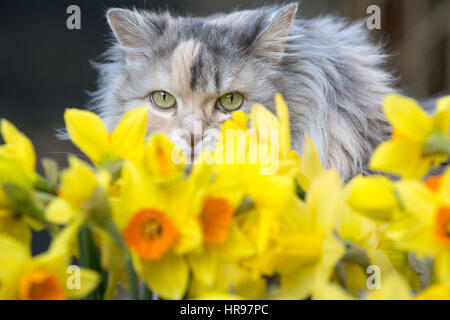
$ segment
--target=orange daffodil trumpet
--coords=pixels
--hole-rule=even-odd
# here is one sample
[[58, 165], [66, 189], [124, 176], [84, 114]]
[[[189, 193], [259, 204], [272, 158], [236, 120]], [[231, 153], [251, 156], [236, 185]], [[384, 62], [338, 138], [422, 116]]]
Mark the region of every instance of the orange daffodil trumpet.
[[71, 274], [67, 272], [69, 267], [70, 256], [66, 250], [60, 250], [64, 247], [56, 247], [43, 254], [32, 257], [27, 246], [13, 238], [0, 234], [0, 280], [2, 284], [0, 288], [0, 299], [5, 300], [56, 300], [77, 299], [82, 298], [96, 288], [99, 282], [100, 278], [96, 272], [86, 269], [80, 269], [79, 274], [79, 280], [73, 281], [69, 278]]
[[[0, 299], [71, 299], [84, 297], [114, 299], [119, 285], [129, 288], [133, 299], [151, 298], [150, 291], [165, 299], [199, 298], [258, 299], [450, 299], [450, 168], [441, 175], [420, 180], [434, 167], [446, 160], [450, 154], [450, 96], [439, 100], [434, 115], [428, 115], [411, 99], [397, 95], [388, 96], [384, 102], [384, 111], [393, 128], [392, 138], [378, 146], [370, 162], [371, 169], [398, 175], [402, 179], [394, 181], [383, 175], [358, 176], [345, 184], [336, 170], [324, 168], [313, 141], [305, 134], [302, 156], [291, 150], [289, 110], [281, 95], [275, 95], [276, 115], [260, 105], [255, 105], [250, 114], [237, 111], [223, 124], [216, 151], [206, 151], [189, 167], [183, 154], [165, 134], [155, 133], [147, 136], [147, 109], [139, 108], [128, 111], [110, 133], [97, 114], [69, 108], [65, 114], [67, 133], [75, 145], [89, 157], [94, 167], [74, 156], [69, 156], [67, 169], [59, 170], [54, 162], [44, 162], [45, 176], [35, 173], [35, 154], [31, 142], [9, 122], [1, 120], [1, 132], [6, 144], [0, 146]], [[53, 239], [47, 252], [33, 257], [29, 254], [30, 227], [50, 229]], [[73, 256], [80, 259], [82, 288], [69, 289], [66, 271]], [[382, 274], [381, 289], [369, 284], [368, 266], [377, 266]], [[141, 296], [138, 284], [141, 279], [145, 281], [146, 293]]]

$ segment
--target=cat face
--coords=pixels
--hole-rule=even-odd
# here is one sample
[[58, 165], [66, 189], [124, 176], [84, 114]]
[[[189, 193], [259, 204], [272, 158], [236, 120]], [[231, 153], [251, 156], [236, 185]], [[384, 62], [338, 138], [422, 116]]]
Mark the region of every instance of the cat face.
[[118, 9], [108, 10], [108, 20], [117, 41], [116, 45], [109, 52], [111, 61], [103, 71], [103, 80], [105, 89], [102, 114], [107, 124], [113, 126], [123, 113], [133, 108], [145, 106], [149, 109], [148, 132], [166, 132], [189, 159], [193, 158], [203, 149], [211, 149], [215, 145], [221, 124], [231, 117], [232, 111], [240, 110], [248, 113], [252, 105], [258, 103], [273, 108], [273, 95], [277, 92], [276, 83], [278, 75], [274, 70], [281, 61], [292, 21], [297, 9], [297, 5], [290, 5], [268, 15], [255, 11], [241, 11], [226, 15], [219, 15], [201, 19], [195, 18], [172, 17], [167, 13], [159, 14]]

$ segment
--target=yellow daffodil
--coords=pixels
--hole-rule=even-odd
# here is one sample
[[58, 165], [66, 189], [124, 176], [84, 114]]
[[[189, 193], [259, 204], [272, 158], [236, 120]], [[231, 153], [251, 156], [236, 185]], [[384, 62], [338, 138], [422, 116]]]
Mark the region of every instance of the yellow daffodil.
[[69, 168], [62, 173], [60, 188], [58, 192], [58, 197], [51, 201], [45, 213], [48, 220], [57, 224], [66, 224], [75, 218], [85, 219], [86, 212], [84, 211], [86, 205], [91, 199], [96, 188], [108, 189], [111, 178], [109, 173], [102, 169], [98, 174], [87, 164], [74, 156], [69, 157]]
[[436, 166], [448, 159], [450, 151], [450, 97], [445, 97], [438, 101], [436, 113], [430, 117], [413, 99], [394, 94], [387, 97], [384, 101], [384, 112], [387, 118], [393, 127], [392, 139], [381, 144], [375, 151], [370, 162], [370, 168], [374, 170], [382, 171], [402, 176], [404, 178], [421, 178], [429, 171], [432, 165]]
[[313, 141], [305, 134], [304, 141], [304, 148], [301, 156], [299, 160], [297, 177], [300, 187], [306, 191], [307, 191], [315, 178], [319, 176], [324, 170], [318, 153], [315, 145]]
[[[275, 97], [275, 104], [277, 112], [277, 117], [267, 109], [260, 105], [253, 106], [250, 117], [241, 112], [233, 112], [233, 119], [226, 121], [222, 127], [222, 132], [217, 147], [217, 151], [213, 153], [215, 163], [257, 165], [263, 174], [271, 175], [278, 174], [285, 174], [296, 170], [298, 163], [298, 155], [295, 151], [291, 150], [290, 137], [289, 112], [287, 107], [281, 95], [277, 94]], [[250, 127], [246, 126], [249, 119]]]
[[20, 208], [15, 207], [5, 192], [4, 188], [6, 184], [11, 184], [30, 192], [37, 180], [37, 176], [35, 172], [35, 154], [33, 146], [30, 140], [13, 125], [6, 120], [1, 120], [0, 128], [5, 144], [0, 146], [0, 232], [7, 233], [19, 239], [29, 242], [31, 235], [29, 228], [29, 224], [35, 228], [40, 228], [41, 226], [39, 222], [27, 215], [21, 215], [18, 211]]
[[150, 137], [148, 142], [143, 149], [141, 157], [137, 158], [134, 162], [145, 170], [147, 174], [160, 183], [166, 183], [176, 181], [184, 177], [186, 165], [186, 160], [182, 153], [166, 135], [160, 134], [152, 134]]
[[384, 176], [373, 176], [369, 177], [357, 176], [349, 184], [349, 190], [348, 203], [351, 208], [356, 211], [367, 216], [372, 219], [379, 222], [386, 222], [392, 219], [392, 216], [394, 212], [399, 206], [397, 199], [394, 192], [394, 183]]
[[29, 250], [24, 244], [12, 238], [5, 235], [0, 235], [0, 299], [15, 300], [56, 300], [75, 299], [82, 298], [95, 289], [99, 282], [99, 275], [91, 270], [75, 268], [69, 269], [70, 256], [65, 250], [61, 250], [64, 246], [57, 246], [45, 253], [32, 258]]
[[189, 268], [184, 254], [201, 245], [203, 237], [198, 215], [201, 210], [201, 196], [195, 192], [195, 185], [185, 180], [172, 184], [168, 188], [161, 188], [144, 170], [137, 167], [132, 162], [127, 162], [123, 169], [123, 182], [121, 195], [117, 204], [114, 208], [114, 219], [134, 257], [134, 264], [138, 274], [144, 278], [149, 288], [162, 297], [170, 299], [181, 299], [187, 289], [189, 274]]
[[[365, 292], [364, 300], [450, 300], [450, 288], [442, 285], [436, 284], [429, 287], [415, 295], [413, 290], [409, 287], [407, 282], [398, 274], [393, 273], [380, 277], [380, 284], [379, 288], [374, 288]], [[342, 288], [334, 284], [330, 284], [319, 289], [316, 298], [320, 300], [351, 300], [356, 299], [350, 295]]]
[[337, 172], [333, 171], [324, 171], [312, 184], [304, 202], [294, 198], [293, 203], [280, 215], [278, 232], [272, 232], [267, 252], [247, 262], [248, 267], [253, 268], [259, 273], [267, 275], [279, 275], [281, 288], [279, 292], [272, 293], [278, 298], [301, 299], [314, 294], [316, 289], [329, 282], [335, 266], [345, 252], [344, 247], [334, 231], [343, 208], [342, 189], [342, 183]]
[[146, 134], [148, 109], [144, 108], [137, 108], [127, 112], [112, 133], [109, 133], [105, 125], [97, 115], [89, 111], [73, 109], [68, 109], [64, 115], [68, 134], [75, 145], [79, 147], [91, 160], [97, 166], [106, 164], [116, 160], [125, 159], [131, 159], [138, 156], [144, 143]]
[[410, 214], [409, 219], [404, 224], [407, 231], [401, 234], [398, 238], [398, 244], [405, 249], [413, 251], [422, 256], [431, 255], [434, 259], [434, 269], [438, 279], [443, 285], [450, 286], [450, 209], [450, 169], [447, 169], [443, 175], [436, 189], [434, 182], [432, 188], [415, 181], [404, 181], [399, 183], [397, 188], [402, 201], [406, 209]]
[[188, 254], [189, 262], [193, 272], [194, 277], [209, 290], [218, 284], [216, 282], [224, 279], [218, 279], [220, 273], [220, 269], [227, 263], [236, 262], [245, 257], [253, 254], [255, 250], [252, 244], [243, 233], [239, 226], [235, 215], [244, 198], [244, 194], [242, 186], [236, 181], [224, 180], [222, 174], [211, 182], [210, 175], [211, 166], [203, 164], [197, 164], [192, 174], [192, 178], [196, 181], [204, 196], [200, 217], [200, 223], [202, 228], [203, 234], [204, 245]]

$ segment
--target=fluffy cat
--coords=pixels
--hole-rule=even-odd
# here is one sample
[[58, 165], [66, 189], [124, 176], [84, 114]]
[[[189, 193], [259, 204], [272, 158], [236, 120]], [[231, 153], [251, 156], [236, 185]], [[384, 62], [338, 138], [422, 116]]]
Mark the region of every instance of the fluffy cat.
[[326, 167], [336, 167], [345, 179], [367, 170], [367, 162], [375, 146], [387, 136], [389, 128], [382, 116], [381, 101], [391, 90], [391, 75], [382, 69], [386, 59], [381, 46], [372, 44], [367, 30], [362, 22], [350, 24], [343, 19], [329, 16], [310, 20], [296, 19], [297, 3], [285, 6], [265, 7], [254, 10], [235, 11], [229, 14], [219, 14], [204, 18], [176, 17], [167, 12], [161, 13], [134, 10], [110, 9], [106, 14], [115, 38], [114, 45], [105, 53], [103, 62], [97, 64], [100, 73], [99, 90], [94, 93], [94, 105], [110, 128], [114, 126], [123, 113], [132, 108], [145, 105], [149, 110], [148, 128], [150, 132], [161, 131], [168, 133], [187, 155], [199, 154], [201, 146], [208, 148], [215, 144], [217, 136], [217, 129], [232, 114], [223, 108], [222, 100], [228, 105], [242, 101], [241, 110], [248, 113], [253, 104], [258, 103], [274, 110], [274, 94], [280, 91], [290, 108], [293, 148], [301, 154], [305, 132], [315, 141], [321, 158]]

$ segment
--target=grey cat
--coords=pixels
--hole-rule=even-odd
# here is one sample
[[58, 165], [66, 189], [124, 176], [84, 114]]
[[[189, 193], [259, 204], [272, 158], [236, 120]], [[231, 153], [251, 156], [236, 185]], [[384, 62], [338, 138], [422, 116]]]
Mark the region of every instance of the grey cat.
[[231, 117], [231, 111], [238, 110], [249, 112], [253, 104], [258, 103], [274, 110], [274, 94], [280, 91], [290, 108], [293, 148], [301, 154], [305, 132], [315, 141], [324, 166], [337, 168], [345, 180], [367, 169], [368, 160], [373, 150], [389, 133], [390, 129], [383, 117], [381, 106], [384, 97], [393, 91], [391, 74], [383, 70], [387, 57], [381, 45], [371, 43], [367, 29], [362, 22], [350, 24], [343, 19], [329, 16], [311, 20], [295, 19], [298, 5], [294, 3], [286, 6], [274, 6], [215, 15], [205, 18], [175, 17], [170, 14], [134, 10], [110, 9], [107, 16], [116, 41], [106, 53], [104, 62], [97, 64], [100, 74], [100, 88], [94, 95], [93, 103], [109, 127], [113, 127], [124, 112], [139, 106], [146, 106], [150, 110], [148, 128], [150, 132], [161, 131], [168, 133], [186, 155], [196, 156], [202, 148], [214, 146], [217, 138], [217, 130], [223, 122]]

